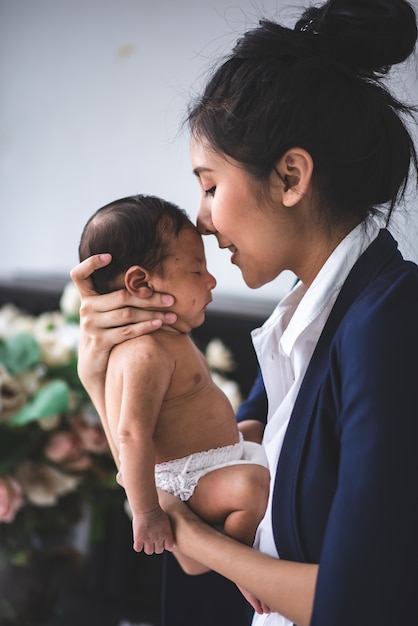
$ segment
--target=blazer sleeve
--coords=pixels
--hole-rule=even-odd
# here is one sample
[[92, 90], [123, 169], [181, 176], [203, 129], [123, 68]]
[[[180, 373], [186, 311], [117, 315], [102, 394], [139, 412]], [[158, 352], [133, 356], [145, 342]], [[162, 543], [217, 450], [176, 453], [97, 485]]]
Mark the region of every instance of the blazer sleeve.
[[356, 305], [343, 324], [330, 355], [331, 367], [328, 395], [333, 396], [337, 411], [337, 432], [339, 440], [338, 480], [324, 535], [312, 621], [311, 626], [357, 626], [407, 624], [418, 624], [418, 371], [418, 275], [415, 271], [414, 279], [402, 281], [400, 285], [395, 280], [379, 285]]
[[236, 417], [238, 422], [241, 422], [247, 420], [257, 420], [266, 425], [267, 417], [267, 412], [268, 406], [267, 397], [261, 372], [260, 368], [258, 368], [258, 374], [255, 380], [248, 396], [241, 404], [238, 409]]

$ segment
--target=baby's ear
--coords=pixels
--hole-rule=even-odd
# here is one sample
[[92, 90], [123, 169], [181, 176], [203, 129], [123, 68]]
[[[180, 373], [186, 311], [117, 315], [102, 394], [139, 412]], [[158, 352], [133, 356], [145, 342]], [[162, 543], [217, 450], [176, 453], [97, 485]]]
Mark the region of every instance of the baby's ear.
[[[128, 291], [133, 295], [139, 295], [140, 290], [147, 289], [154, 291], [150, 283], [150, 277], [149, 273], [143, 268], [139, 266], [132, 266], [126, 271], [125, 276], [125, 286]], [[144, 297], [144, 293], [142, 292], [142, 297]]]

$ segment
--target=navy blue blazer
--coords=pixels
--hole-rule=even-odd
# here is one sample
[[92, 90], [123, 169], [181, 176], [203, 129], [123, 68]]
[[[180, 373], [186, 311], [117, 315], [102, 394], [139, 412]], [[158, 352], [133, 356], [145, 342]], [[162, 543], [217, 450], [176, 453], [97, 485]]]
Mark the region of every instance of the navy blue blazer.
[[[352, 269], [330, 314], [305, 375], [287, 430], [274, 484], [272, 521], [275, 541], [281, 558], [299, 562], [320, 563], [311, 626], [418, 626], [418, 267], [402, 258], [389, 231], [382, 230]], [[249, 398], [238, 413], [238, 420], [264, 417], [266, 410], [265, 392], [260, 376]]]

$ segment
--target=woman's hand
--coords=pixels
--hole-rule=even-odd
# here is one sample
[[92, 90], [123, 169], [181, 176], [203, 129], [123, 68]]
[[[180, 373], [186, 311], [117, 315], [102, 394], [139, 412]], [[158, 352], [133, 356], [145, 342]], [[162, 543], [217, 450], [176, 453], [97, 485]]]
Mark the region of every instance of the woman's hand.
[[319, 565], [285, 561], [262, 553], [219, 532], [195, 515], [188, 506], [173, 496], [159, 491], [160, 506], [169, 515], [175, 542], [173, 552], [181, 563], [177, 553], [191, 560], [200, 561], [206, 568], [214, 570], [235, 583], [257, 612], [278, 612], [301, 626], [308, 626], [311, 618], [315, 588]]
[[184, 572], [190, 575], [197, 575], [209, 572], [210, 569], [196, 560], [186, 556], [178, 550], [175, 544], [175, 539], [176, 519], [183, 516], [191, 520], [199, 520], [198, 516], [183, 502], [178, 497], [157, 488], [159, 503], [164, 512], [169, 516], [172, 529], [174, 536], [174, 544], [170, 550], [177, 560]]
[[93, 271], [108, 264], [112, 258], [108, 253], [90, 257], [75, 267], [70, 275], [79, 293], [81, 301], [80, 312], [80, 334], [78, 372], [80, 379], [95, 403], [100, 403], [104, 388], [104, 380], [109, 354], [114, 346], [129, 339], [155, 331], [164, 323], [173, 323], [176, 318], [175, 314], [161, 310], [172, 305], [174, 301], [173, 297], [167, 294], [154, 293], [145, 286], [139, 299], [124, 289], [104, 295], [98, 295], [95, 291], [90, 277]]
[[172, 522], [173, 531], [175, 532], [178, 519], [187, 518], [191, 521], [202, 521], [190, 508], [187, 504], [174, 495], [159, 488], [157, 489], [159, 504], [162, 509], [170, 518]]
[[[176, 525], [176, 518], [182, 517], [191, 520], [199, 521], [198, 516], [184, 503], [174, 496], [161, 490], [158, 490], [159, 502], [164, 511], [169, 515], [172, 526], [175, 533]], [[171, 550], [176, 557], [180, 565], [187, 574], [199, 574], [211, 571], [207, 567], [187, 557], [179, 552], [175, 544], [172, 550]], [[271, 612], [270, 608], [241, 586], [237, 585], [239, 589], [245, 598], [251, 605], [255, 611], [260, 614]]]

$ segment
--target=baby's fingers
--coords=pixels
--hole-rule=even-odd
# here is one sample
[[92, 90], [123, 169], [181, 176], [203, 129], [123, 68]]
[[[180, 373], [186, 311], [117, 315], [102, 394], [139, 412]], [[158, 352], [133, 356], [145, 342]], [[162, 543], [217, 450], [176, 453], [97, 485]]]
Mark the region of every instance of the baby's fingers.
[[164, 545], [163, 550], [166, 550], [171, 552], [174, 548], [174, 540], [172, 536], [169, 538], [168, 538], [164, 541]]
[[134, 551], [139, 552], [144, 551], [144, 553], [148, 555], [157, 554], [162, 554], [165, 550], [172, 551], [174, 544], [173, 537], [162, 540], [158, 540], [154, 542], [148, 542], [134, 541]]

